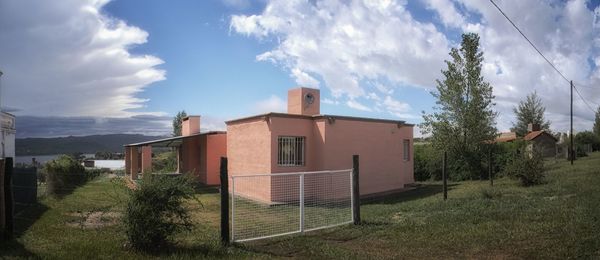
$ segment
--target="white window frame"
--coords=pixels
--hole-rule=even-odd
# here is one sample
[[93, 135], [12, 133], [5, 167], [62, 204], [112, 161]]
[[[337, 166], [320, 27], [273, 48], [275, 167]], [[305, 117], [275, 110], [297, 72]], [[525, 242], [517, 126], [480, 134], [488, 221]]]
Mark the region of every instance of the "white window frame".
[[403, 139], [403, 160], [406, 161], [410, 161], [410, 155], [411, 151], [410, 146], [410, 139]]
[[305, 166], [306, 144], [306, 137], [302, 136], [278, 136], [277, 141], [277, 151], [278, 155], [277, 160], [277, 165], [284, 167], [292, 167]]

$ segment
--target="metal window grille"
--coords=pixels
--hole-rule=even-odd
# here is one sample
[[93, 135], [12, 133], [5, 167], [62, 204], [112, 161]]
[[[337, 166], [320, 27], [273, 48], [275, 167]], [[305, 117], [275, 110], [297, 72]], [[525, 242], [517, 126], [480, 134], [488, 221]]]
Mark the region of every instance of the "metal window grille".
[[305, 137], [281, 136], [278, 139], [278, 166], [303, 166], [305, 162]]
[[404, 161], [409, 161], [410, 159], [410, 140], [406, 139], [404, 139], [403, 142], [403, 157]]
[[249, 175], [239, 175], [231, 177], [231, 240], [237, 242], [249, 241], [317, 230], [347, 224], [353, 222], [352, 179], [352, 169], [346, 170], [310, 172]]

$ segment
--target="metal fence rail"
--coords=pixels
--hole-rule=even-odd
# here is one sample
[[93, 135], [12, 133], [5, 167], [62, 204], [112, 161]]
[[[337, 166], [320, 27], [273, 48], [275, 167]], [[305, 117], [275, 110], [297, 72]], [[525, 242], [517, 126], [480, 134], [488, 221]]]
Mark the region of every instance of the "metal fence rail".
[[239, 242], [255, 240], [311, 231], [347, 224], [353, 222], [352, 169], [344, 170], [309, 172], [242, 175], [231, 176], [231, 241]]

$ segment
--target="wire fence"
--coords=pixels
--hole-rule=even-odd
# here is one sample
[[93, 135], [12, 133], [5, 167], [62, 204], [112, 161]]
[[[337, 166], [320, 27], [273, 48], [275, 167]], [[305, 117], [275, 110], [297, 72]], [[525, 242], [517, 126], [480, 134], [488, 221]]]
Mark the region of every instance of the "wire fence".
[[231, 241], [239, 242], [255, 240], [316, 230], [347, 224], [353, 222], [352, 177], [352, 168], [347, 170], [269, 174], [231, 176], [231, 217]]

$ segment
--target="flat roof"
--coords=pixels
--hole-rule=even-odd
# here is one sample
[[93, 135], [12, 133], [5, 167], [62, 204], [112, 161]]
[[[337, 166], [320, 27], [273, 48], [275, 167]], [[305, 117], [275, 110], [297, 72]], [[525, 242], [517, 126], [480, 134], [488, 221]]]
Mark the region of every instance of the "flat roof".
[[371, 122], [388, 123], [399, 124], [409, 126], [414, 126], [414, 124], [409, 124], [404, 121], [400, 120], [395, 120], [372, 118], [368, 118], [347, 116], [331, 115], [321, 114], [312, 116], [308, 115], [300, 115], [296, 114], [280, 113], [272, 112], [270, 113], [262, 114], [246, 117], [231, 120], [224, 122], [227, 124], [236, 123], [249, 120], [257, 119], [265, 117], [280, 117], [289, 118], [310, 119], [314, 120], [315, 119], [322, 119], [329, 118], [345, 120], [360, 121]]
[[124, 145], [124, 147], [140, 146], [153, 145], [157, 147], [175, 147], [180, 145], [183, 141], [183, 139], [206, 135], [222, 134], [227, 133], [224, 131], [210, 131], [208, 132], [192, 134], [187, 136], [181, 136], [173, 137], [142, 142]]

